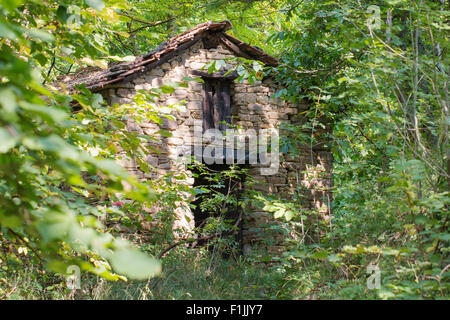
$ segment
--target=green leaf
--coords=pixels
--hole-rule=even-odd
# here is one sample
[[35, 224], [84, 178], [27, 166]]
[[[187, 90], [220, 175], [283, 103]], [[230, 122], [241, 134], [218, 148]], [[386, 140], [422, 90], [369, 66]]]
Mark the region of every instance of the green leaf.
[[286, 210], [287, 209], [282, 208], [274, 212], [274, 217], [278, 219], [279, 218], [283, 216], [285, 214]]
[[342, 260], [342, 259], [339, 255], [335, 254], [331, 254], [327, 256], [327, 260], [331, 262], [338, 262]]
[[10, 29], [6, 23], [0, 22], [0, 38], [6, 38], [12, 40], [16, 40], [17, 36], [16, 36], [15, 32]]
[[110, 260], [115, 272], [125, 275], [131, 279], [142, 280], [148, 279], [157, 275], [161, 272], [161, 266], [160, 262], [153, 258], [152, 258], [136, 249], [120, 249], [112, 255]]
[[75, 223], [73, 216], [70, 211], [62, 211], [50, 210], [45, 213], [43, 221], [38, 225], [38, 229], [44, 241], [50, 241], [56, 239], [63, 239], [68, 233], [72, 224]]
[[1, 89], [0, 90], [0, 103], [3, 107], [3, 110], [9, 113], [14, 113], [16, 109], [16, 98], [12, 90], [8, 88], [3, 88]]
[[428, 220], [426, 216], [420, 215], [419, 216], [415, 216], [415, 222], [418, 224], [425, 224]]
[[66, 119], [69, 117], [68, 113], [60, 109], [55, 108], [53, 107], [42, 105], [33, 104], [26, 102], [21, 102], [20, 105], [21, 108], [26, 110], [32, 113], [37, 114], [40, 116], [44, 119], [51, 122], [58, 122]]
[[53, 42], [54, 40], [54, 36], [51, 34], [47, 32], [41, 30], [35, 29], [30, 29], [26, 31], [26, 35], [34, 39], [38, 39], [43, 41], [46, 42]]
[[327, 259], [328, 257], [328, 253], [325, 251], [319, 251], [317, 252], [316, 252], [310, 255], [311, 258], [320, 259]]
[[85, 57], [80, 60], [90, 66], [94, 66], [98, 67], [102, 69], [106, 69], [108, 68], [108, 64], [106, 60], [102, 59], [93, 59], [89, 57]]
[[182, 80], [185, 81], [194, 81], [202, 83], [204, 83], [204, 80], [201, 78], [185, 77], [184, 76]]
[[161, 89], [163, 93], [167, 94], [169, 93], [173, 93], [175, 91], [174, 86], [169, 85], [165, 85], [159, 88]]
[[3, 7], [7, 9], [9, 11], [13, 11], [16, 7], [20, 6], [23, 2], [23, 0], [4, 0], [1, 2]]
[[101, 11], [105, 6], [104, 2], [101, 0], [85, 0], [86, 4], [95, 9]]
[[295, 216], [295, 212], [291, 210], [287, 210], [285, 214], [285, 218], [287, 222], [288, 221], [293, 220], [291, 219]]
[[0, 153], [5, 153], [9, 151], [10, 149], [14, 147], [18, 140], [18, 137], [13, 136], [9, 131], [3, 128], [0, 128]]

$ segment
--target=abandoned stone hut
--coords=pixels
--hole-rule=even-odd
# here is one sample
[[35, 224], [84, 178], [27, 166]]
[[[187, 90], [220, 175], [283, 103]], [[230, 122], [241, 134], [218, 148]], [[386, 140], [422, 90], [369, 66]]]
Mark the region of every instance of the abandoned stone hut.
[[[208, 154], [214, 161], [205, 156], [208, 139], [204, 138], [206, 130], [213, 129], [221, 131], [234, 126], [247, 130], [253, 129], [256, 133], [263, 129], [271, 130], [267, 141], [271, 142], [272, 132], [277, 139], [277, 130], [282, 122], [293, 124], [302, 122], [301, 112], [311, 107], [310, 103], [293, 104], [271, 96], [281, 88], [273, 79], [267, 78], [252, 84], [245, 81], [241, 83], [234, 81], [237, 76], [234, 72], [224, 73], [236, 63], [225, 59], [236, 56], [259, 61], [268, 66], [277, 66], [278, 61], [257, 47], [247, 44], [225, 32], [232, 28], [230, 21], [217, 22], [207, 22], [172, 38], [148, 54], [136, 57], [135, 61], [116, 64], [107, 69], [83, 70], [60, 81], [70, 90], [79, 84], [84, 84], [91, 91], [102, 94], [108, 104], [132, 104], [137, 91], [160, 87], [166, 83], [180, 81], [187, 77], [202, 78], [204, 82], [188, 80], [188, 87], [177, 87], [174, 92], [166, 94], [158, 103], [164, 105], [183, 104], [185, 108], [173, 112], [174, 120], [167, 119], [161, 124], [154, 122], [139, 123], [129, 119], [128, 124], [129, 130], [152, 136], [161, 129], [169, 130], [171, 137], [162, 136], [156, 141], [151, 142], [159, 151], [148, 157], [147, 162], [156, 169], [150, 174], [142, 172], [134, 159], [119, 159], [126, 169], [141, 179], [153, 179], [170, 171], [181, 171], [191, 177], [182, 182], [192, 185], [198, 185], [202, 182], [194, 179], [185, 161], [180, 161], [184, 155], [200, 150], [200, 161], [218, 170], [226, 168], [231, 163], [241, 163], [249, 168], [250, 174], [257, 183], [250, 186], [244, 182], [241, 187], [248, 188], [284, 198], [290, 198], [295, 190], [301, 190], [305, 201], [305, 209], [315, 209], [330, 216], [331, 153], [322, 146], [304, 146], [300, 155], [272, 154], [269, 162], [259, 154], [254, 159], [248, 150], [241, 154], [236, 146], [217, 148]], [[274, 220], [273, 213], [265, 212], [262, 205], [245, 209], [240, 224], [244, 254], [254, 247], [277, 248], [277, 235], [268, 235], [268, 223]], [[199, 212], [194, 212], [186, 205], [175, 209], [178, 219], [175, 224], [191, 232], [204, 216]], [[226, 61], [224, 72], [209, 73], [202, 67], [214, 60]], [[263, 238], [272, 240], [271, 244], [261, 242]], [[203, 139], [197, 140], [195, 134], [203, 135]], [[274, 146], [270, 152], [280, 152]]]

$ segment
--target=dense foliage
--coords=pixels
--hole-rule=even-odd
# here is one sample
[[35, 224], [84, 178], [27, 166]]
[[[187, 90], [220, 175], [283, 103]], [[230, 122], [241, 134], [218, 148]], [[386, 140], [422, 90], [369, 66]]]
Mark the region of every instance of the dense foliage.
[[[126, 130], [127, 118], [157, 121], [170, 116], [170, 107], [151, 108], [149, 103], [163, 91], [143, 92], [135, 98], [138, 107], [120, 106], [106, 108], [100, 96], [80, 87], [78, 93], [72, 94], [54, 86], [57, 77], [87, 66], [105, 67], [109, 62], [130, 60], [130, 56], [147, 52], [168, 38], [207, 20], [231, 20], [235, 36], [279, 57], [280, 67], [265, 70], [286, 86], [276, 95], [292, 101], [310, 98], [314, 106], [303, 115], [310, 120], [301, 127], [287, 128], [290, 135], [281, 151], [295, 153], [297, 144], [312, 144], [321, 125], [333, 126], [329, 138], [334, 157], [333, 219], [325, 221], [315, 212], [302, 210], [301, 194], [291, 201], [248, 194], [238, 205], [245, 207], [246, 200], [258, 203], [273, 213], [280, 223], [269, 227], [283, 231], [288, 235], [282, 256], [274, 257], [261, 253], [238, 261], [236, 267], [201, 249], [196, 254], [180, 245], [161, 259], [169, 273], [151, 281], [127, 284], [125, 295], [100, 292], [107, 285], [92, 275], [83, 292], [89, 297], [170, 298], [203, 298], [185, 272], [187, 258], [194, 260], [192, 267], [197, 281], [219, 283], [208, 290], [213, 298], [237, 297], [238, 293], [222, 294], [221, 274], [237, 275], [244, 287], [243, 293], [256, 298], [353, 298], [373, 299], [406, 298], [449, 299], [449, 234], [448, 219], [450, 176], [450, 153], [448, 144], [449, 110], [449, 3], [442, 0], [343, 0], [213, 1], [61, 0], [57, 1], [0, 0], [0, 298], [66, 298], [65, 280], [56, 274], [66, 274], [68, 266], [74, 265], [108, 280], [120, 280], [110, 290], [119, 292], [127, 279], [146, 279], [160, 273], [161, 265], [153, 256], [173, 243], [171, 223], [180, 192], [210, 192], [207, 188], [190, 190], [172, 181], [183, 178], [169, 175], [158, 181], [139, 182], [111, 161], [120, 150], [126, 158], [135, 155], [143, 171], [150, 170], [143, 159], [149, 151], [141, 146], [148, 137]], [[368, 264], [376, 264], [381, 272], [381, 287], [372, 291], [366, 284]], [[219, 207], [236, 199], [217, 194], [202, 206]], [[148, 221], [144, 209], [157, 205], [163, 208], [154, 221]], [[215, 239], [217, 245], [233, 248], [233, 239]], [[212, 219], [209, 228], [214, 232], [223, 227], [221, 220]], [[256, 266], [267, 261], [271, 263], [264, 276]], [[210, 177], [218, 184], [235, 172]], [[244, 77], [252, 78], [251, 67]]]

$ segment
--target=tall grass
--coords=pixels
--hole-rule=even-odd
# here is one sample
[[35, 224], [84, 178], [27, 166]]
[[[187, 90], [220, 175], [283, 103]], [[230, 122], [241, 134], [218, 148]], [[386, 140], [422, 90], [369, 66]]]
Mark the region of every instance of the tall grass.
[[31, 272], [23, 270], [12, 273], [0, 271], [0, 299], [112, 299], [116, 300], [129, 299], [140, 300], [205, 299], [277, 299], [277, 288], [282, 280], [282, 274], [275, 269], [261, 264], [254, 264], [251, 259], [235, 258], [224, 259], [220, 257], [211, 257], [210, 252], [199, 250], [188, 250], [184, 248], [180, 248], [171, 252], [162, 259], [163, 267], [163, 273], [158, 277], [145, 281], [111, 282], [92, 275], [82, 274], [81, 281], [81, 289], [74, 291], [69, 290], [66, 286], [66, 278], [56, 275], [43, 275], [35, 270]]

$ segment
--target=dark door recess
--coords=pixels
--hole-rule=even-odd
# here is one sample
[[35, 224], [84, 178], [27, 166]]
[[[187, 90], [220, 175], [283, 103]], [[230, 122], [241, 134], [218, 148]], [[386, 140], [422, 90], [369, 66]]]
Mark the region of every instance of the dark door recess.
[[[207, 165], [202, 169], [192, 168], [195, 176], [194, 188], [204, 188], [210, 192], [198, 195], [192, 204], [195, 224], [198, 234], [199, 240], [192, 244], [195, 246], [207, 246], [219, 238], [234, 238], [238, 247], [237, 253], [242, 254], [243, 238], [243, 208], [239, 205], [244, 189], [245, 175], [241, 174], [231, 177], [220, 176], [220, 172], [226, 170], [230, 170], [230, 165], [222, 164]], [[232, 227], [220, 233], [220, 237], [216, 235], [217, 230], [213, 231], [206, 231], [205, 228], [210, 218], [215, 218], [224, 219]], [[220, 193], [225, 200], [214, 209], [211, 207], [202, 207], [202, 203], [220, 195]], [[210, 179], [215, 176], [219, 176], [221, 178]], [[212, 234], [217, 236], [209, 236]]]

